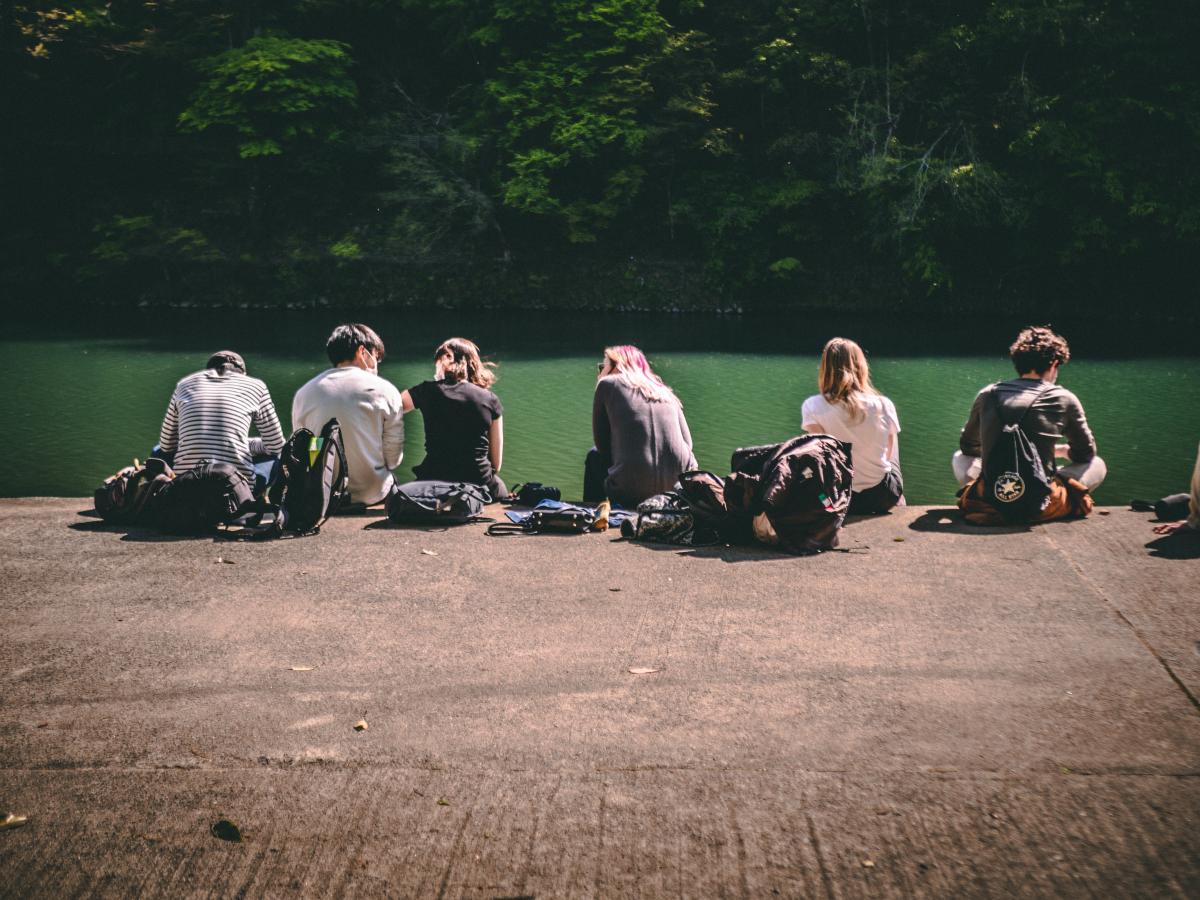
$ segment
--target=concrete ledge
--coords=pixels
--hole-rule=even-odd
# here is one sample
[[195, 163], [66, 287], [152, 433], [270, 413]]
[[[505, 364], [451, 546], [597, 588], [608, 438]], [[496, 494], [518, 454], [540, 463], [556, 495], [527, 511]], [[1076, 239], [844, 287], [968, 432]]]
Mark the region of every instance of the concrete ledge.
[[[441, 531], [391, 528], [371, 517], [335, 518], [317, 537], [253, 544], [121, 532], [79, 515], [87, 500], [0, 500], [0, 807], [32, 816], [25, 828], [0, 832], [0, 895], [7, 896], [795, 896], [1194, 896], [1200, 893], [1200, 540], [1153, 540], [1147, 516], [1112, 508], [1083, 521], [1022, 529], [971, 529], [944, 508], [914, 508], [847, 526], [843, 552], [801, 559], [745, 548], [663, 548], [612, 541], [607, 535], [487, 538], [480, 525]], [[220, 842], [207, 829], [224, 816], [244, 830], [243, 844]]]

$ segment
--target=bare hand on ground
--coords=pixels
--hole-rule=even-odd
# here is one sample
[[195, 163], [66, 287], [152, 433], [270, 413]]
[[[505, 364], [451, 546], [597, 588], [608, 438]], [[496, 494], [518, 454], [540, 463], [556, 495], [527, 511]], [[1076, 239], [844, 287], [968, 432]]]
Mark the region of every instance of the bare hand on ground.
[[1181, 521], [1171, 522], [1156, 525], [1152, 528], [1155, 534], [1164, 535], [1176, 533], [1185, 530], [1190, 530], [1186, 520]]

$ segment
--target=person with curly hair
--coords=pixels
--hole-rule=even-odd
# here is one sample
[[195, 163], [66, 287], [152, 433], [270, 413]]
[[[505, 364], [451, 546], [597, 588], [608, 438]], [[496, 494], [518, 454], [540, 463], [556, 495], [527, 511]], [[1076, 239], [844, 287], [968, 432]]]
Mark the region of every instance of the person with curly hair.
[[[954, 455], [952, 462], [955, 477], [960, 485], [967, 485], [979, 476], [984, 466], [984, 456], [1002, 432], [1001, 410], [1019, 413], [1028, 407], [1020, 421], [1021, 429], [1037, 449], [1048, 474], [1057, 473], [1081, 483], [1091, 491], [1102, 483], [1107, 473], [1106, 463], [1097, 454], [1096, 442], [1087, 422], [1083, 407], [1076, 395], [1057, 383], [1060, 367], [1070, 360], [1070, 351], [1066, 340], [1046, 326], [1031, 326], [1022, 330], [1010, 348], [1010, 358], [1019, 377], [987, 386], [978, 393], [960, 437], [960, 449]], [[1011, 420], [1018, 415], [1006, 415]]]

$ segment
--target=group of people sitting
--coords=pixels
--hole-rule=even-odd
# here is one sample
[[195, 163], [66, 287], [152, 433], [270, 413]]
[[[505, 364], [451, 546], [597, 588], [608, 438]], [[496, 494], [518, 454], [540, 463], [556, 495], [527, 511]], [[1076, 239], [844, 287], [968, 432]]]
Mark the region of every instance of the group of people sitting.
[[[473, 342], [459, 337], [444, 341], [434, 352], [434, 378], [401, 390], [377, 373], [386, 351], [377, 332], [362, 323], [337, 326], [325, 344], [331, 365], [300, 388], [292, 403], [292, 426], [317, 432], [332, 417], [341, 424], [352, 504], [363, 508], [383, 503], [394, 488], [394, 473], [404, 454], [404, 416], [419, 408], [424, 419], [425, 459], [413, 469], [417, 479], [473, 483], [485, 487], [493, 500], [507, 500], [509, 491], [501, 477], [504, 439], [502, 402], [492, 390], [496, 375]], [[1015, 424], [1037, 451], [1046, 472], [1076, 493], [1087, 494], [1103, 481], [1107, 472], [1078, 397], [1057, 383], [1059, 371], [1071, 358], [1067, 341], [1045, 326], [1022, 329], [1009, 352], [1018, 377], [987, 386], [975, 397], [951, 465], [966, 498], [985, 472], [988, 451]], [[584, 503], [603, 501], [631, 509], [649, 497], [671, 490], [683, 472], [697, 469], [692, 437], [679, 397], [661, 380], [637, 346], [606, 347], [598, 364], [592, 416], [593, 446], [584, 461]], [[156, 450], [179, 472], [206, 461], [230, 463], [261, 489], [285, 440], [267, 385], [249, 375], [241, 355], [224, 350], [210, 357], [205, 369], [181, 379], [171, 397]], [[872, 386], [866, 354], [856, 342], [837, 336], [824, 345], [818, 372], [819, 392], [802, 402], [800, 423], [805, 432], [829, 435], [851, 447], [853, 465], [850, 515], [882, 514], [903, 502], [904, 488], [899, 459], [900, 421], [894, 403]], [[1184, 527], [1200, 527], [1200, 459], [1192, 487], [1191, 515]]]

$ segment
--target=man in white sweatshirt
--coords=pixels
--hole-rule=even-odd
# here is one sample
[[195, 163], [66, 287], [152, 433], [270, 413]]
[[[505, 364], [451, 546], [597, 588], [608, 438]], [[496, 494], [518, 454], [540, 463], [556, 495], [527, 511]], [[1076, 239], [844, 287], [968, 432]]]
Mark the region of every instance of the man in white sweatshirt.
[[346, 453], [351, 501], [369, 506], [384, 501], [394, 484], [392, 471], [402, 460], [404, 437], [403, 414], [400, 392], [393, 384], [378, 375], [378, 366], [385, 356], [384, 344], [376, 332], [365, 324], [340, 324], [327, 340], [327, 353], [333, 366], [307, 382], [295, 395], [292, 411], [292, 429], [306, 428], [317, 434], [330, 418], [338, 418]]

